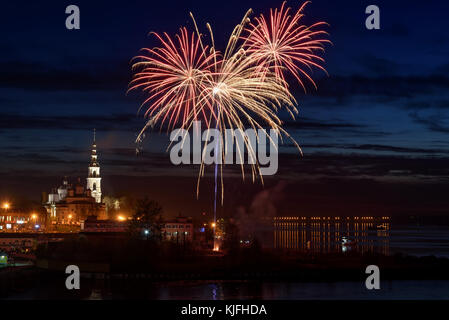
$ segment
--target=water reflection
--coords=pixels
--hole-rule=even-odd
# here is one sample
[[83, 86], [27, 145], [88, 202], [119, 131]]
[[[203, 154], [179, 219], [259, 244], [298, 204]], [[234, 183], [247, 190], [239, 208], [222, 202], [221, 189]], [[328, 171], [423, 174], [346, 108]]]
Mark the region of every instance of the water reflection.
[[274, 222], [274, 247], [280, 249], [288, 249], [314, 253], [324, 253], [353, 251], [364, 252], [376, 252], [384, 254], [389, 254], [390, 229], [390, 217], [366, 217], [275, 217]]

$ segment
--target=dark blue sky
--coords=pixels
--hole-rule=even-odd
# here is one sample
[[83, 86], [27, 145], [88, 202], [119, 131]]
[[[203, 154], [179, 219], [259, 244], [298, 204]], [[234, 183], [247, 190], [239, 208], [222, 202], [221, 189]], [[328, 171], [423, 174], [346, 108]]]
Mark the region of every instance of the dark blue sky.
[[[135, 157], [133, 140], [144, 121], [135, 115], [141, 98], [136, 94], [125, 95], [131, 75], [129, 62], [141, 47], [151, 47], [157, 43], [146, 33], [153, 31], [175, 33], [180, 26], [192, 27], [189, 11], [194, 13], [200, 25], [211, 21], [219, 47], [249, 7], [256, 13], [267, 13], [270, 7], [281, 6], [281, 1], [205, 1], [129, 1], [118, 3], [109, 1], [39, 2], [2, 4], [0, 15], [2, 38], [0, 45], [0, 152], [1, 196], [6, 197], [23, 188], [32, 192], [48, 188], [51, 181], [64, 174], [85, 176], [92, 127], [97, 127], [100, 158], [106, 183], [109, 174], [110, 184], [104, 187], [111, 192], [120, 192], [118, 177], [191, 176], [194, 170], [173, 168], [165, 151], [167, 136], [151, 135], [144, 145], [144, 155]], [[300, 116], [296, 121], [287, 123], [286, 127], [303, 147], [305, 157], [301, 159], [286, 154], [282, 172], [271, 182], [276, 184], [287, 176], [291, 179], [316, 181], [329, 178], [356, 181], [365, 179], [379, 183], [411, 183], [422, 187], [428, 182], [447, 190], [449, 143], [449, 79], [448, 4], [444, 1], [334, 1], [314, 0], [306, 9], [306, 23], [322, 20], [330, 23], [329, 32], [333, 45], [327, 47], [325, 58], [329, 77], [317, 71], [318, 91], [305, 95], [298, 90], [296, 96], [299, 102]], [[370, 4], [379, 5], [381, 13], [381, 30], [365, 29], [365, 7]], [[65, 29], [65, 7], [70, 4], [78, 5], [81, 12], [81, 30]], [[297, 7], [302, 1], [287, 1], [290, 6]], [[184, 199], [192, 199], [190, 192]]]

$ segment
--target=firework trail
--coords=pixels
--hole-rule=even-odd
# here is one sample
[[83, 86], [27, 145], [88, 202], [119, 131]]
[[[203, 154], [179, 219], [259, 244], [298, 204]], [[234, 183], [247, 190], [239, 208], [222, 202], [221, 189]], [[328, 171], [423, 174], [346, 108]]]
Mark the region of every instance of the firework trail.
[[[200, 105], [213, 106], [217, 115], [215, 119], [215, 127], [221, 134], [221, 140], [226, 144], [227, 137], [223, 135], [225, 128], [245, 130], [245, 121], [254, 129], [261, 128], [266, 123], [278, 132], [282, 131], [281, 122], [275, 113], [283, 105], [294, 108], [294, 98], [285, 87], [280, 79], [276, 77], [274, 73], [261, 73], [251, 56], [247, 56], [242, 48], [236, 45], [252, 10], [248, 10], [241, 22], [234, 28], [223, 54], [215, 50], [214, 36], [210, 24], [207, 25], [212, 43], [212, 52], [216, 53], [213, 74], [205, 79], [207, 83], [198, 100]], [[223, 202], [224, 194], [222, 164], [226, 155], [223, 148], [221, 154], [215, 153], [216, 158], [214, 172], [214, 223], [216, 223], [216, 212], [218, 197], [218, 166], [220, 162], [221, 201]], [[255, 159], [255, 151], [246, 138], [244, 142], [249, 155]], [[197, 189], [197, 195], [199, 192], [199, 182], [204, 173], [205, 166], [202, 162], [198, 176]], [[257, 162], [251, 166], [253, 181], [259, 169]], [[243, 151], [237, 148], [237, 156], [241, 161], [244, 156]], [[195, 19], [191, 14], [199, 39], [200, 35]], [[241, 164], [242, 178], [245, 174], [242, 160]], [[261, 119], [265, 123], [259, 123], [255, 116]]]
[[[239, 25], [234, 28], [223, 55], [215, 58], [220, 60], [214, 64], [214, 74], [212, 83], [202, 93], [202, 99], [209, 102], [207, 106], [214, 105], [218, 106], [218, 114], [219, 128], [244, 128], [244, 120], [253, 128], [262, 128], [262, 125], [255, 120], [254, 115], [262, 119], [265, 124], [290, 138], [301, 153], [299, 145], [288, 134], [282, 127], [282, 122], [276, 115], [278, 109], [283, 105], [293, 118], [297, 112], [295, 106], [296, 102], [288, 90], [288, 85], [284, 75], [286, 71], [290, 72], [306, 91], [306, 87], [303, 78], [307, 79], [316, 87], [315, 83], [309, 74], [313, 67], [326, 71], [321, 65], [325, 60], [318, 55], [324, 51], [324, 44], [331, 42], [324, 38], [329, 34], [320, 28], [328, 25], [324, 22], [319, 22], [307, 27], [300, 23], [307, 1], [292, 15], [291, 8], [287, 8], [284, 1], [279, 9], [271, 9], [269, 19], [262, 16], [256, 17], [254, 22], [249, 22], [250, 9], [246, 14]], [[212, 28], [207, 25], [211, 35], [213, 52], [216, 53]], [[253, 181], [259, 169], [257, 164], [252, 167]], [[239, 47], [236, 42], [243, 39], [243, 44]], [[249, 154], [253, 152], [251, 146], [247, 144]], [[222, 198], [223, 202], [223, 181], [221, 181]], [[215, 169], [215, 181], [217, 177], [217, 163]], [[242, 156], [241, 151], [237, 150], [238, 157]], [[195, 27], [199, 37], [199, 32], [195, 22]], [[242, 176], [244, 179], [244, 171], [242, 166]], [[200, 171], [204, 169], [203, 165]]]
[[[251, 11], [247, 11], [240, 24], [236, 26], [232, 33], [224, 54], [217, 54], [213, 76], [205, 91], [202, 92], [199, 101], [208, 101], [208, 105], [214, 105], [217, 112], [216, 127], [221, 133], [221, 139], [225, 145], [228, 138], [222, 134], [226, 128], [245, 130], [245, 122], [253, 129], [263, 128], [266, 123], [277, 132], [288, 134], [281, 128], [281, 120], [276, 116], [277, 110], [284, 105], [287, 109], [291, 108], [295, 111], [295, 100], [286, 87], [283, 80], [276, 76], [273, 72], [261, 71], [261, 67], [254, 63], [252, 56], [248, 56], [242, 48], [236, 45], [247, 22]], [[216, 220], [218, 196], [218, 186], [219, 162], [220, 168], [221, 201], [223, 204], [224, 192], [222, 165], [225, 155], [225, 151], [221, 149], [221, 154], [216, 154], [214, 173], [214, 222], [216, 226]], [[253, 147], [245, 136], [244, 143], [250, 157], [256, 161], [251, 167], [253, 182], [257, 175], [262, 178]], [[245, 175], [242, 160], [244, 156], [243, 150], [239, 150], [237, 145], [236, 156], [240, 159], [242, 176], [244, 179]], [[199, 180], [204, 174], [204, 165], [201, 164], [197, 187], [197, 195], [199, 191]], [[213, 52], [215, 52], [214, 38], [211, 26], [207, 25], [211, 36]], [[220, 246], [214, 235], [214, 250], [218, 250]], [[221, 161], [217, 161], [219, 156]], [[257, 130], [255, 130], [257, 139]]]
[[[166, 125], [169, 130], [178, 124], [181, 128], [189, 130], [195, 120], [203, 120], [208, 128], [215, 127], [220, 133], [222, 145], [226, 144], [225, 129], [238, 129], [244, 131], [247, 127], [255, 129], [262, 129], [267, 126], [277, 132], [282, 140], [282, 135], [289, 137], [301, 152], [299, 145], [283, 128], [281, 119], [277, 115], [281, 108], [286, 109], [293, 118], [298, 112], [296, 108], [297, 103], [290, 91], [285, 74], [290, 73], [306, 91], [306, 80], [316, 86], [310, 74], [314, 67], [326, 71], [322, 65], [324, 61], [320, 55], [324, 50], [324, 45], [331, 42], [326, 39], [327, 33], [322, 29], [327, 23], [320, 22], [307, 26], [300, 23], [307, 1], [293, 14], [284, 2], [279, 9], [270, 10], [268, 19], [261, 15], [251, 22], [249, 16], [252, 11], [248, 10], [241, 21], [234, 29], [223, 52], [216, 50], [211, 25], [206, 23], [210, 35], [211, 45], [203, 44], [202, 35], [191, 12], [195, 32], [190, 33], [183, 27], [173, 40], [166, 32], [162, 35], [153, 32], [161, 45], [152, 49], [142, 48], [143, 54], [136, 57], [133, 68], [136, 72], [128, 90], [140, 89], [148, 95], [140, 108], [146, 108], [145, 116], [150, 119], [137, 137], [138, 142], [147, 128], [158, 125], [161, 129]], [[223, 203], [224, 192], [223, 183], [223, 167], [225, 152], [223, 147], [215, 156], [214, 181], [214, 222], [216, 222], [216, 213], [218, 193], [218, 175], [220, 173], [221, 199]], [[255, 164], [251, 164], [252, 181], [258, 176], [263, 182], [257, 158]], [[240, 158], [242, 177], [245, 178], [243, 163], [244, 153], [236, 147], [236, 157]], [[244, 143], [249, 157], [255, 157], [255, 152], [246, 137]], [[200, 178], [204, 176], [205, 165], [201, 162], [197, 184], [197, 197], [199, 193]], [[205, 145], [202, 152], [203, 158], [207, 149]]]

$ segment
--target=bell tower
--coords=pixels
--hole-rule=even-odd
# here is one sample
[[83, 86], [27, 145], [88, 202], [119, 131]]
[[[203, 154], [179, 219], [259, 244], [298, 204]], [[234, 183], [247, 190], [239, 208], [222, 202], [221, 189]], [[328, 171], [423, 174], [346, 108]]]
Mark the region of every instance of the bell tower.
[[91, 159], [88, 169], [87, 185], [87, 189], [90, 189], [92, 197], [94, 197], [97, 203], [101, 203], [101, 186], [100, 167], [97, 161], [96, 142], [96, 131], [94, 128], [94, 137], [92, 146]]

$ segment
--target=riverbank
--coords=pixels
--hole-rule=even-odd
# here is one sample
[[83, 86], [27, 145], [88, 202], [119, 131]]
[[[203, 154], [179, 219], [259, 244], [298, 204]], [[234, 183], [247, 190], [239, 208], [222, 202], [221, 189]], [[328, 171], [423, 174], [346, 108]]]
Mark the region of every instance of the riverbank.
[[5, 267], [0, 269], [0, 298], [5, 298], [11, 295], [28, 290], [33, 287], [36, 279], [40, 273], [38, 269], [31, 265], [25, 265], [27, 266]]
[[376, 254], [343, 253], [314, 255], [295, 253], [286, 253], [275, 255], [265, 250], [256, 255], [247, 254], [241, 255], [212, 255], [160, 260], [144, 265], [123, 262], [119, 264], [109, 263], [105, 261], [97, 261], [91, 262], [80, 260], [37, 259], [36, 266], [46, 272], [58, 274], [64, 274], [66, 265], [75, 264], [80, 268], [82, 276], [119, 279], [136, 278], [148, 279], [156, 281], [187, 280], [271, 280], [294, 281], [334, 281], [357, 280], [365, 278], [365, 268], [369, 265], [377, 265], [381, 269], [383, 278], [389, 280], [409, 279], [416, 280], [449, 280], [449, 275], [447, 271], [449, 267], [449, 259], [431, 256], [419, 257], [398, 254], [391, 256]]

